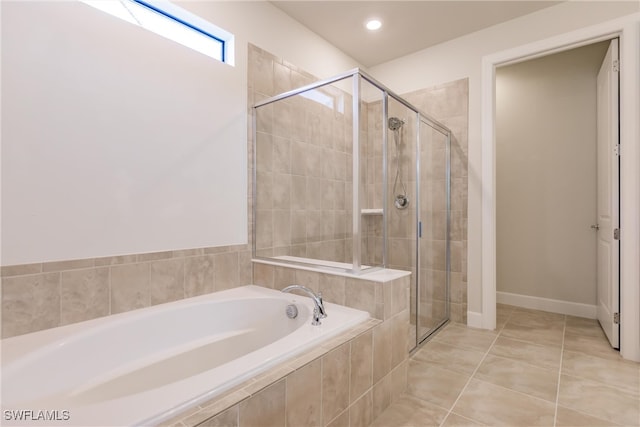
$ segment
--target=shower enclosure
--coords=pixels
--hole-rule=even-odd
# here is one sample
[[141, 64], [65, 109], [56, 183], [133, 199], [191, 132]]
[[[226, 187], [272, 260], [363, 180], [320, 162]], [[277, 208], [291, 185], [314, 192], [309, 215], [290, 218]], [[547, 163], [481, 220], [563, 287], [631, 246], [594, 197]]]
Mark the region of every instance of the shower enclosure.
[[253, 185], [253, 254], [255, 258], [361, 275], [383, 268], [393, 268], [411, 271], [411, 348], [416, 346], [449, 319], [450, 229], [450, 130], [425, 114], [358, 68], [337, 76], [256, 102], [253, 109], [254, 176]]

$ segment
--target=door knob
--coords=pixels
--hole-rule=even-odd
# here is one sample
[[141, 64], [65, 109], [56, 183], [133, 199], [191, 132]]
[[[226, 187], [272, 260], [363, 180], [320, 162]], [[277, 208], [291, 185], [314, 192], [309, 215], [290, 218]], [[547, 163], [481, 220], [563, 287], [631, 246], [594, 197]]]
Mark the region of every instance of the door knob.
[[600, 226], [599, 228], [599, 224], [595, 224], [590, 226], [591, 229], [595, 229], [596, 231], [599, 230]]

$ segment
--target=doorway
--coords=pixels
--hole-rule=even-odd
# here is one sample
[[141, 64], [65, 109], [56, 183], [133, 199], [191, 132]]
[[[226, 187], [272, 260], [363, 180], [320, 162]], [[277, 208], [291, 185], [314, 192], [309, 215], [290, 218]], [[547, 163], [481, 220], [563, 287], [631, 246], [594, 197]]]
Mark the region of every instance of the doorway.
[[481, 75], [481, 179], [482, 184], [481, 199], [481, 279], [480, 312], [469, 311], [469, 325], [489, 329], [495, 329], [496, 314], [495, 187], [495, 71], [496, 67], [603, 40], [619, 37], [620, 57], [624, 60], [619, 72], [620, 86], [620, 145], [625, 148], [620, 158], [620, 226], [623, 231], [620, 242], [620, 353], [624, 359], [640, 362], [640, 265], [637, 261], [640, 256], [640, 169], [640, 122], [636, 119], [640, 114], [640, 82], [637, 78], [640, 73], [640, 22], [637, 15], [606, 22], [488, 55], [483, 57]]
[[[617, 139], [617, 88], [597, 83], [601, 69], [611, 70], [613, 43], [617, 54], [617, 41], [606, 40], [557, 53], [496, 68], [496, 261], [497, 302], [583, 317], [595, 318], [598, 313], [604, 329], [611, 331], [617, 302], [617, 254], [612, 233], [618, 222], [618, 210], [611, 195], [617, 199], [617, 168], [608, 150], [618, 143], [611, 143], [612, 138]], [[604, 143], [609, 145], [598, 148], [597, 142], [604, 135], [610, 136]], [[606, 110], [598, 106], [606, 98], [610, 106]], [[617, 348], [617, 338], [608, 332], [613, 346]], [[602, 80], [612, 81], [610, 70]], [[605, 125], [616, 131], [604, 132]], [[606, 58], [609, 67], [601, 65]]]

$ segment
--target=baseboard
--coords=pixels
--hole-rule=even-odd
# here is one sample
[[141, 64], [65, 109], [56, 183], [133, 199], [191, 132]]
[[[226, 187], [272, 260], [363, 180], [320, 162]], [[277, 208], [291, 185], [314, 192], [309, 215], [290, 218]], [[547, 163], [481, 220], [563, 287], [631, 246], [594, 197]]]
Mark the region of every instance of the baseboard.
[[467, 311], [467, 326], [477, 328], [482, 328], [483, 326], [483, 318], [482, 313], [477, 312]]
[[556, 313], [588, 318], [595, 319], [597, 315], [597, 309], [596, 305], [591, 305], [538, 297], [502, 292], [496, 292], [497, 303], [506, 304], [525, 308], [541, 310]]

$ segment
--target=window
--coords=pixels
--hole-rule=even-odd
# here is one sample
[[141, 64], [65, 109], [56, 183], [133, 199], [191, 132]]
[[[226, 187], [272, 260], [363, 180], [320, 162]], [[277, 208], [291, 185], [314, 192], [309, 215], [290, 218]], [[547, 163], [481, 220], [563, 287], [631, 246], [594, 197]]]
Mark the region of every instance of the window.
[[234, 35], [195, 15], [165, 0], [79, 0], [84, 3], [131, 23], [139, 26], [220, 61], [234, 66], [233, 49]]

